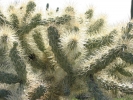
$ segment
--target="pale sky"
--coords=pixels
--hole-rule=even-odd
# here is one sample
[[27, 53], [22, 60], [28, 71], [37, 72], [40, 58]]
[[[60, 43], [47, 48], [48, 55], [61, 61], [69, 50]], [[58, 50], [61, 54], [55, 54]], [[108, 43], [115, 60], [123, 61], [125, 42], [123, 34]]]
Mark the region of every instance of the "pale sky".
[[[36, 1], [39, 8], [45, 9], [47, 3], [49, 3], [51, 9], [56, 9], [58, 6], [61, 10], [62, 9], [69, 4], [73, 5], [78, 12], [85, 12], [89, 6], [93, 6], [95, 9], [95, 13], [98, 14], [103, 14], [107, 15], [107, 21], [111, 24], [116, 24], [122, 22], [128, 22], [130, 19], [130, 14], [131, 0], [34, 0]], [[27, 1], [25, 0], [0, 0], [0, 6], [7, 7], [5, 6], [11, 3], [9, 2], [20, 1]]]

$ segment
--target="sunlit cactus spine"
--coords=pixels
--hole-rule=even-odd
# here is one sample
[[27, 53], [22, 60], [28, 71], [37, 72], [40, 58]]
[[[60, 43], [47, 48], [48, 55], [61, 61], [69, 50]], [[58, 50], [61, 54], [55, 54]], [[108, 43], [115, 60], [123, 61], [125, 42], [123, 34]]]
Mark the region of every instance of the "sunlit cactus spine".
[[105, 16], [100, 16], [95, 19], [94, 18], [95, 15], [92, 7], [86, 11], [79, 17], [78, 15], [72, 6], [69, 6], [64, 9], [60, 15], [56, 13], [61, 12], [57, 6], [58, 9], [51, 11], [50, 9], [50, 5], [48, 2], [46, 5], [45, 13], [36, 9], [36, 5], [34, 1], [30, 1], [26, 3], [14, 4], [10, 5], [8, 9], [8, 16], [1, 11], [0, 24], [0, 90], [0, 99], [9, 100], [68, 100], [66, 99], [73, 100], [108, 100], [128, 94], [132, 94], [133, 90], [131, 84], [131, 80], [133, 71], [131, 67], [132, 67], [133, 59], [132, 51], [133, 45], [132, 26], [132, 22], [115, 28], [110, 26], [106, 24]]

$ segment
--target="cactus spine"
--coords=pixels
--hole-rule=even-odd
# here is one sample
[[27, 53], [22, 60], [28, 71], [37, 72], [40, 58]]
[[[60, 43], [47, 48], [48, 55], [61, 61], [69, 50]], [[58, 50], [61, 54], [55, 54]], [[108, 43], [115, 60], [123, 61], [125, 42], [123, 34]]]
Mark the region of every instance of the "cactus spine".
[[59, 8], [52, 12], [49, 10], [50, 5], [46, 3], [46, 15], [36, 10], [36, 5], [34, 1], [30, 1], [26, 3], [18, 6], [14, 4], [8, 8], [8, 15], [4, 15], [1, 11], [0, 14], [0, 80], [0, 98], [7, 100], [61, 100], [67, 99], [71, 100], [73, 99], [80, 100], [89, 100], [93, 99], [98, 100], [107, 100], [111, 99], [111, 95], [117, 97], [121, 94], [132, 94], [133, 90], [130, 81], [132, 77], [133, 71], [131, 68], [133, 63], [133, 50], [132, 52], [133, 44], [132, 46], [133, 41], [132, 22], [122, 26], [114, 28], [107, 25], [104, 15], [94, 20], [94, 11], [92, 8], [88, 9], [79, 19], [79, 15], [75, 12], [73, 7], [69, 6], [65, 8], [65, 9], [61, 15], [56, 13], [60, 12]]

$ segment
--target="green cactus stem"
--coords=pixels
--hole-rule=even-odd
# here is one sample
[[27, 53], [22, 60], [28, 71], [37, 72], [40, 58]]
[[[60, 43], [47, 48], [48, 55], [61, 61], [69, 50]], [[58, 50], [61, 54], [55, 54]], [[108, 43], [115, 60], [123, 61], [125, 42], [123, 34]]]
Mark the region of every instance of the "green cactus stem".
[[5, 83], [10, 84], [22, 82], [20, 81], [22, 80], [17, 77], [19, 76], [9, 73], [1, 72], [0, 70], [0, 81], [1, 83]]
[[45, 49], [42, 37], [41, 33], [40, 33], [37, 31], [36, 30], [34, 35], [33, 33], [33, 36], [34, 40], [37, 45], [38, 49], [43, 52], [44, 52]]
[[49, 43], [52, 48], [52, 50], [57, 60], [57, 61], [63, 69], [63, 70], [69, 74], [70, 75], [74, 74], [73, 73], [72, 68], [68, 61], [67, 62], [67, 57], [64, 56], [66, 55], [64, 55], [59, 47], [59, 41], [60, 43], [59, 38], [60, 37], [58, 31], [55, 27], [51, 26], [48, 28], [48, 33]]
[[18, 50], [17, 49], [18, 43], [14, 43], [14, 45], [10, 52], [9, 57], [10, 55], [11, 61], [12, 61], [14, 66], [15, 66], [15, 69], [19, 78], [20, 80], [21, 78], [22, 83], [25, 83], [26, 81], [26, 75], [27, 71], [26, 73], [26, 67], [25, 62], [24, 62], [19, 54]]
[[92, 94], [95, 99], [96, 100], [108, 100], [110, 99], [106, 97], [103, 93], [98, 86], [98, 84], [94, 81], [93, 76], [91, 73], [89, 76], [89, 79], [87, 83], [88, 83], [88, 88], [90, 89], [88, 89], [91, 94]]
[[34, 100], [38, 99], [42, 96], [43, 96], [46, 91], [46, 87], [45, 87], [41, 85], [34, 90], [34, 93], [28, 93], [30, 94], [29, 98], [31, 99], [29, 100]]
[[9, 90], [1, 89], [0, 90], [0, 98], [4, 99], [9, 95], [11, 94]]

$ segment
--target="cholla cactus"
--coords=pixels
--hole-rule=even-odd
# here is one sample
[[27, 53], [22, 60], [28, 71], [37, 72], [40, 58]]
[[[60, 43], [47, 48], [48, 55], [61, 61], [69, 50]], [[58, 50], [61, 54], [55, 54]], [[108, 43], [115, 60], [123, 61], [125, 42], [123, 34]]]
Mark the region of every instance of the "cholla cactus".
[[122, 93], [123, 94], [131, 94], [133, 91], [130, 80], [132, 76], [133, 70], [131, 69], [133, 61], [132, 48], [133, 48], [132, 29], [132, 22], [128, 23], [127, 27], [123, 26], [117, 27], [116, 28], [110, 27], [106, 24], [105, 16], [98, 17], [98, 19], [94, 19], [94, 12], [93, 8], [88, 9], [85, 13], [81, 15], [76, 13], [71, 5], [67, 7], [62, 11], [62, 14], [59, 13], [59, 9], [55, 11], [50, 11], [48, 3], [46, 6], [46, 12], [44, 13], [35, 9], [36, 5], [34, 1], [29, 1], [26, 5], [26, 3], [18, 5], [12, 4], [8, 9], [8, 14], [4, 14], [1, 10], [0, 19], [0, 85], [0, 98], [6, 100], [65, 100], [69, 99], [70, 100], [74, 99], [79, 100], [89, 100], [93, 99], [98, 100], [108, 100], [112, 98], [108, 97], [111, 95], [110, 91], [112, 91], [113, 96], [117, 96]]

